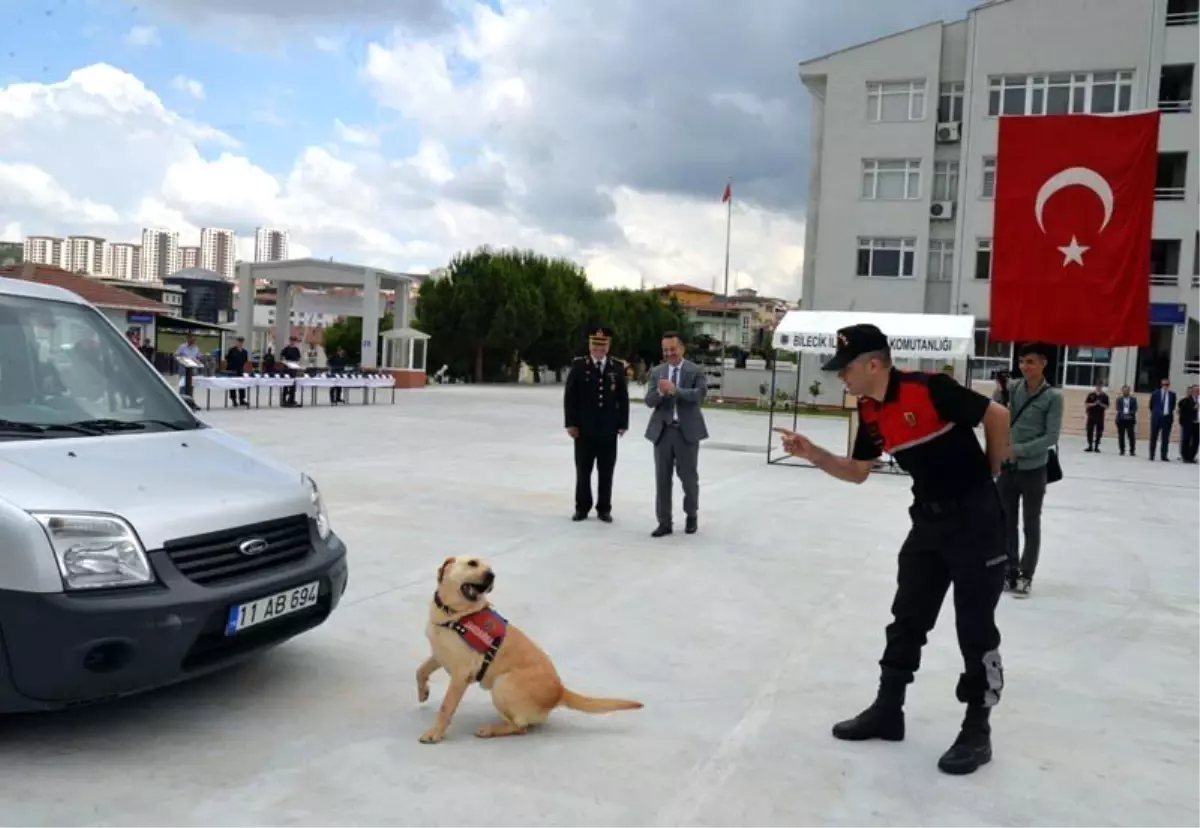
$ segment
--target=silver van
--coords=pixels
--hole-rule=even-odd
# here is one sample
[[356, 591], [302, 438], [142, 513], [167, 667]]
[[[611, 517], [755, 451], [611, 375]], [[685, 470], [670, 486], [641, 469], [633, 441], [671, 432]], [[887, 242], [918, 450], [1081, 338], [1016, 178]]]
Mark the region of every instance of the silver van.
[[102, 313], [69, 290], [0, 277], [0, 713], [60, 708], [144, 691], [225, 667], [320, 625], [336, 607], [348, 584], [346, 547], [333, 531], [318, 487], [309, 477], [265, 455], [251, 444], [200, 422], [185, 401]]

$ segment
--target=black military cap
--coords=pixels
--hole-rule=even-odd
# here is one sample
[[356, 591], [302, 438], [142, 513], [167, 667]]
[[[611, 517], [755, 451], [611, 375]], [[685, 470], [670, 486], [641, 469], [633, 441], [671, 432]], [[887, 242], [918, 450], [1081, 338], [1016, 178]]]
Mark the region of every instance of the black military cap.
[[836, 334], [836, 348], [835, 355], [821, 367], [823, 371], [841, 371], [852, 361], [863, 354], [881, 351], [890, 354], [890, 345], [886, 336], [877, 326], [870, 324], [856, 324], [839, 329]]
[[594, 325], [589, 328], [589, 342], [593, 342], [599, 344], [606, 344], [611, 341], [612, 337], [611, 329], [602, 325]]

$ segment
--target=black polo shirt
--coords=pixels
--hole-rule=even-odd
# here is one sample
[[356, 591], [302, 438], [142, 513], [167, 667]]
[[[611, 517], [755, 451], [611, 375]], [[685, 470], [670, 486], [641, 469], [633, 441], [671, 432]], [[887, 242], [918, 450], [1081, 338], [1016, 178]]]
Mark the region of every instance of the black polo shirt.
[[918, 501], [942, 501], [955, 499], [993, 477], [985, 450], [974, 432], [989, 406], [989, 398], [964, 386], [944, 373], [904, 372], [893, 367], [884, 401], [860, 397], [858, 403], [859, 425], [852, 454], [853, 459], [868, 461], [877, 459], [886, 450], [901, 468], [911, 475], [913, 494]]

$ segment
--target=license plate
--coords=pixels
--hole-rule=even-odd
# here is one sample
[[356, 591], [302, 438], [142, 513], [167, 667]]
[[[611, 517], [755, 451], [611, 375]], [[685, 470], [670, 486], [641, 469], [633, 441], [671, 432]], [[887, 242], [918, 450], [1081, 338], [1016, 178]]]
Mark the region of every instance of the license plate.
[[231, 606], [228, 613], [225, 631], [226, 636], [233, 635], [246, 629], [316, 605], [319, 598], [319, 581], [290, 589], [243, 604]]

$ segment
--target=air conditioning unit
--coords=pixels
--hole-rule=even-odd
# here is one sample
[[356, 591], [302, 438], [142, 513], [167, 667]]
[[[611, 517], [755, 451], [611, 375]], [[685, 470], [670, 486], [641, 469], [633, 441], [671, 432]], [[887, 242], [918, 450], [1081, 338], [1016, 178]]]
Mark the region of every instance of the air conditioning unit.
[[960, 141], [961, 135], [961, 122], [945, 122], [937, 124], [936, 129], [936, 143], [956, 143]]
[[930, 206], [930, 215], [931, 219], [940, 220], [949, 220], [954, 218], [955, 212], [955, 202], [951, 201], [933, 201]]

